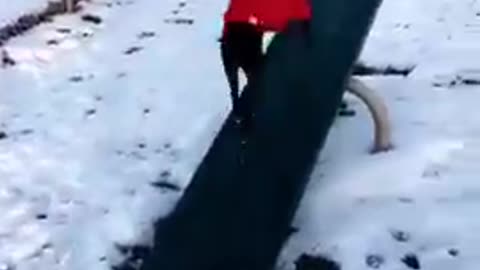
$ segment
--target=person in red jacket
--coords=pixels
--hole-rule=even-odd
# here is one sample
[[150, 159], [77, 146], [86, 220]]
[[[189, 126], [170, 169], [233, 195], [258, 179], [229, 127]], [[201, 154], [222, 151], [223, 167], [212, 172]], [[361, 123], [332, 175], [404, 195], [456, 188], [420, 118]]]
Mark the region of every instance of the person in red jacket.
[[247, 77], [247, 83], [251, 81], [258, 73], [261, 69], [263, 61], [262, 45], [263, 35], [265, 31], [279, 32], [284, 31], [290, 21], [303, 21], [307, 23], [311, 20], [311, 8], [308, 0], [230, 0], [229, 5], [224, 15], [224, 25], [221, 40], [221, 54], [225, 73], [230, 87], [233, 110], [234, 115], [239, 119], [247, 119], [250, 113], [247, 108], [240, 108], [239, 97], [239, 84], [238, 72], [241, 68]]

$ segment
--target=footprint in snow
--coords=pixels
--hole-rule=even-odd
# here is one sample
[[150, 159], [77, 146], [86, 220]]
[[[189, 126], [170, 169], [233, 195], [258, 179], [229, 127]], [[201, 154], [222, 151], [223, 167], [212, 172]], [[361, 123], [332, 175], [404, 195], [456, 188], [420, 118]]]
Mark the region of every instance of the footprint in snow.
[[16, 61], [8, 54], [6, 50], [2, 50], [1, 55], [1, 66], [2, 68], [11, 67], [16, 65]]
[[89, 109], [85, 111], [85, 117], [89, 119], [90, 118], [94, 117], [95, 116], [97, 111], [95, 110], [97, 109]]
[[70, 76], [69, 81], [77, 83], [80, 82], [84, 81], [84, 77], [80, 75], [76, 75], [71, 77]]
[[407, 232], [399, 230], [395, 230], [395, 229], [390, 231], [391, 236], [397, 241], [400, 242], [406, 242], [410, 241], [411, 237], [411, 235]]
[[435, 75], [432, 84], [434, 87], [451, 89], [462, 85], [467, 86], [473, 86], [480, 85], [480, 70], [474, 69], [465, 69], [461, 70], [454, 74], [439, 74]]
[[174, 148], [172, 144], [170, 142], [163, 144], [159, 149], [158, 147], [155, 151], [154, 150], [155, 154], [164, 155], [168, 157], [170, 161], [174, 163], [178, 161], [180, 158], [180, 152], [179, 150]]
[[38, 220], [46, 220], [48, 217], [48, 215], [44, 213], [39, 213], [41, 214], [38, 214], [34, 217]]
[[448, 250], [448, 254], [453, 257], [457, 257], [460, 253], [458, 249], [452, 248]]
[[371, 255], [367, 255], [365, 262], [367, 266], [374, 269], [378, 269], [383, 265], [385, 264], [385, 259], [382, 255], [378, 254], [369, 254]]
[[413, 198], [405, 197], [400, 197], [399, 196], [398, 201], [405, 204], [411, 204], [415, 203], [415, 200]]
[[129, 159], [130, 158], [134, 158], [132, 159], [143, 161], [148, 160], [148, 157], [145, 155], [137, 151], [133, 151], [128, 154]]
[[128, 75], [127, 74], [126, 72], [120, 72], [116, 74], [116, 78], [119, 79], [124, 78]]
[[150, 108], [147, 108], [143, 109], [143, 114], [144, 116], [148, 116], [151, 112], [151, 109]]
[[439, 180], [442, 176], [444, 173], [448, 171], [448, 166], [444, 164], [434, 163], [433, 163], [429, 165], [425, 169], [422, 174], [422, 178], [427, 179], [432, 179]]
[[88, 14], [82, 16], [82, 20], [88, 22], [95, 24], [101, 24], [103, 21], [101, 17], [96, 15]]
[[152, 187], [159, 188], [162, 192], [166, 192], [171, 191], [177, 192], [181, 191], [181, 187], [173, 182], [172, 179], [172, 174], [170, 170], [165, 170], [161, 172], [156, 181], [152, 182], [151, 183]]
[[142, 48], [144, 47], [138, 46], [135, 46], [131, 47], [125, 51], [124, 52], [125, 55], [131, 55], [135, 53], [139, 52], [144, 49]]
[[156, 33], [152, 31], [145, 31], [141, 32], [138, 36], [139, 39], [143, 39], [155, 37]]
[[190, 25], [194, 24], [194, 19], [186, 18], [176, 18], [172, 19], [165, 19], [164, 22], [168, 24], [176, 24], [180, 25], [182, 24], [186, 25]]
[[186, 7], [187, 3], [186, 1], [182, 1], [178, 3], [178, 7], [181, 9]]
[[405, 265], [411, 269], [415, 269], [416, 270], [421, 269], [420, 261], [419, 260], [416, 254], [410, 253], [408, 254], [406, 254], [401, 260]]
[[20, 131], [20, 134], [24, 136], [33, 134], [34, 132], [34, 130], [32, 129], [24, 129]]
[[180, 2], [178, 5], [178, 9], [173, 10], [172, 13], [172, 14], [177, 15], [180, 13], [183, 8], [185, 8], [187, 3], [185, 2]]
[[50, 46], [55, 46], [60, 44], [60, 42], [58, 40], [54, 39], [49, 39], [51, 40], [47, 40], [46, 44]]
[[92, 74], [87, 75], [89, 76], [77, 75], [71, 76], [69, 79], [69, 81], [76, 83], [82, 82], [86, 80], [87, 79], [91, 80], [94, 79], [95, 76]]
[[64, 34], [68, 34], [72, 33], [72, 30], [68, 28], [58, 28], [56, 31], [59, 33]]

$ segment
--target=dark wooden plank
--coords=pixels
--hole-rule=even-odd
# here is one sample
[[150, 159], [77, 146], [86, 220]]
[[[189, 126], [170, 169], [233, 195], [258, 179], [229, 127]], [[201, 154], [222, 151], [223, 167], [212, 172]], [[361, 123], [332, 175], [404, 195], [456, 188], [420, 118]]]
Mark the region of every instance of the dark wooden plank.
[[344, 83], [362, 47], [380, 0], [313, 0], [314, 16], [310, 32], [304, 30], [304, 25], [292, 23], [288, 30], [274, 39], [268, 53], [264, 73], [259, 80], [248, 87], [242, 98], [253, 98], [255, 102], [254, 110], [256, 114], [253, 128], [248, 135], [248, 144], [241, 146], [240, 133], [229, 117], [224, 125], [195, 174], [192, 181], [169, 218], [159, 222], [156, 229], [155, 246], [151, 256], [145, 261], [142, 270], [268, 270], [272, 268], [288, 234], [291, 222], [303, 193], [318, 153], [323, 145], [344, 92]]

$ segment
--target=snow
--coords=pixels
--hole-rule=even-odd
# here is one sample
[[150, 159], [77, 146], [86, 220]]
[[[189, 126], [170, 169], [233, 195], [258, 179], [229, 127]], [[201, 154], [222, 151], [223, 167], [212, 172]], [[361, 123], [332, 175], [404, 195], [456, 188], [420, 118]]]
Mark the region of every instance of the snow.
[[29, 13], [40, 10], [48, 5], [48, 0], [14, 0], [15, 2], [13, 5], [11, 0], [0, 0], [0, 7], [2, 7], [0, 10], [0, 27], [7, 23], [11, 22], [21, 15]]
[[[326, 255], [341, 263], [343, 269], [367, 269], [367, 257], [372, 254], [383, 259], [379, 269], [408, 269], [401, 260], [408, 254], [416, 254], [423, 269], [477, 269], [480, 262], [480, 252], [478, 247], [480, 220], [475, 213], [480, 204], [478, 176], [480, 172], [477, 162], [480, 155], [479, 127], [480, 115], [474, 111], [480, 94], [479, 86], [465, 85], [450, 86], [444, 82], [460, 77], [477, 78], [479, 69], [474, 56], [480, 52], [471, 41], [478, 40], [479, 34], [471, 28], [478, 26], [476, 12], [480, 9], [476, 1], [386, 1], [383, 5], [361, 58], [366, 62], [381, 65], [415, 65], [417, 69], [407, 78], [364, 78], [367, 84], [380, 92], [388, 104], [394, 128], [395, 151], [373, 156], [366, 155], [366, 149], [371, 141], [373, 129], [365, 107], [352, 99], [359, 115], [352, 119], [340, 119], [335, 123], [294, 223], [301, 230], [290, 240], [279, 263], [281, 268], [292, 269], [291, 261], [303, 252]], [[395, 240], [395, 231], [409, 236], [406, 241]], [[458, 250], [458, 256], [451, 256], [452, 251]], [[433, 86], [440, 81], [445, 83], [439, 87]], [[405, 28], [397, 24], [410, 26]]]
[[[105, 23], [99, 26], [80, 21], [79, 16], [68, 16], [57, 18], [54, 23], [41, 26], [28, 35], [13, 41], [5, 48], [18, 63], [14, 68], [0, 70], [0, 112], [3, 130], [9, 137], [0, 142], [1, 161], [0, 165], [1, 189], [0, 210], [7, 215], [1, 220], [0, 262], [16, 265], [18, 269], [108, 269], [107, 263], [117, 260], [113, 247], [113, 243], [126, 244], [133, 243], [150, 230], [151, 223], [161, 212], [166, 213], [181, 193], [165, 192], [151, 185], [165, 170], [171, 174], [169, 181], [184, 187], [228, 110], [227, 95], [220, 66], [203, 64], [217, 57], [215, 33], [204, 32], [204, 25], [217, 18], [208, 14], [196, 17], [197, 22], [194, 26], [167, 24], [163, 22], [177, 6], [176, 2], [161, 2], [144, 1], [130, 4], [123, 2], [111, 8], [94, 3], [84, 12], [101, 15]], [[144, 14], [129, 24], [124, 24], [123, 14]], [[143, 46], [143, 50], [131, 55], [123, 53], [132, 46]], [[144, 31], [152, 31], [157, 34], [151, 38], [137, 38]], [[52, 39], [60, 40], [59, 46], [47, 46], [46, 41]], [[71, 34], [57, 33], [57, 28], [72, 28]], [[39, 220], [34, 217], [39, 213], [48, 215], [47, 219]], [[191, 11], [188, 5], [183, 13], [188, 16]], [[190, 48], [191, 44], [198, 44], [196, 51]], [[170, 43], [176, 39], [175, 47]]]
[[[229, 110], [228, 90], [220, 62], [217, 39], [221, 29], [221, 14], [227, 3], [222, 0], [188, 1], [184, 8], [177, 1], [117, 0], [110, 8], [104, 1], [91, 1], [83, 12], [101, 16], [104, 23], [97, 25], [82, 21], [78, 15], [62, 16], [7, 44], [6, 49], [18, 63], [15, 67], [0, 70], [0, 130], [9, 136], [0, 140], [0, 212], [4, 213], [0, 223], [0, 269], [8, 264], [20, 270], [41, 269], [75, 270], [80, 269], [103, 270], [122, 259], [115, 246], [139, 243], [150, 240], [152, 222], [169, 211], [182, 193], [152, 186], [153, 181], [167, 180], [181, 188], [185, 187]], [[401, 260], [407, 253], [416, 253], [423, 269], [475, 269], [480, 263], [477, 209], [480, 205], [480, 184], [476, 180], [480, 172], [476, 162], [480, 156], [480, 115], [475, 110], [480, 94], [479, 86], [450, 83], [461, 78], [479, 78], [480, 70], [475, 57], [480, 51], [475, 44], [480, 40], [476, 13], [480, 7], [474, 0], [385, 0], [361, 58], [364, 62], [381, 65], [416, 65], [415, 71], [408, 77], [374, 77], [361, 79], [380, 93], [388, 104], [394, 128], [395, 151], [372, 156], [367, 153], [373, 137], [372, 124], [365, 108], [354, 98], [348, 97], [359, 115], [336, 121], [294, 223], [300, 230], [290, 240], [279, 261], [279, 269], [293, 269], [293, 262], [300, 253], [325, 254], [340, 262], [345, 270], [367, 269], [366, 258], [371, 255], [384, 258], [380, 269], [395, 270], [406, 269]], [[10, 20], [21, 13], [37, 7], [42, 1], [18, 1], [0, 10], [0, 20]], [[163, 21], [172, 18], [195, 19], [194, 24], [170, 24]], [[409, 237], [405, 241], [394, 240], [400, 231]], [[58, 40], [58, 45], [47, 45], [51, 39]], [[451, 249], [458, 250], [458, 256], [450, 256]], [[124, 52], [134, 47], [139, 50], [130, 54]], [[64, 28], [72, 29], [70, 33], [58, 32]], [[154, 36], [141, 34], [155, 32]]]

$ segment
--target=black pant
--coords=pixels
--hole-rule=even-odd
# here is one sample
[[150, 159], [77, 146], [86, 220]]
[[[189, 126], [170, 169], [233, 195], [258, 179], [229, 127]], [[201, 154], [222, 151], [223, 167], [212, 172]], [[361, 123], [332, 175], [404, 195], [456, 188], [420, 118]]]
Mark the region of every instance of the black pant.
[[244, 111], [250, 106], [240, 106], [245, 108], [240, 108], [239, 99], [239, 83], [238, 72], [241, 67], [247, 78], [247, 84], [252, 81], [254, 77], [258, 74], [261, 68], [263, 60], [262, 45], [263, 33], [254, 26], [247, 23], [226, 23], [227, 30], [221, 41], [221, 54], [224, 68], [230, 88], [234, 112], [238, 115], [243, 115], [250, 112]]

